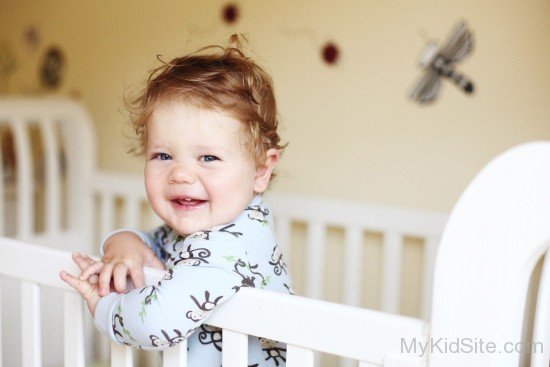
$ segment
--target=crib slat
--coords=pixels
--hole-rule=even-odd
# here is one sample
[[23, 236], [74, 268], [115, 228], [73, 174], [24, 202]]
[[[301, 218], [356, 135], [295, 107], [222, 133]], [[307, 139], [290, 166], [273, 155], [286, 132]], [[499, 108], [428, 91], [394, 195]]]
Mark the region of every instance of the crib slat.
[[82, 299], [79, 294], [73, 293], [64, 293], [64, 362], [65, 366], [84, 367], [85, 360], [84, 349], [83, 312], [82, 311]]
[[114, 343], [116, 342], [111, 342], [111, 367], [133, 367], [133, 359], [132, 348], [125, 345]]
[[397, 314], [399, 312], [399, 308], [401, 285], [402, 244], [402, 237], [399, 233], [390, 232], [384, 234], [384, 239], [382, 255], [382, 283], [383, 285], [381, 299], [381, 310], [385, 312]]
[[275, 229], [277, 237], [278, 245], [283, 253], [284, 259], [288, 266], [289, 265], [291, 253], [290, 242], [291, 222], [287, 217], [277, 216], [275, 224]]
[[306, 271], [306, 293], [308, 297], [318, 299], [322, 298], [324, 283], [323, 274], [324, 256], [326, 244], [325, 243], [325, 225], [319, 222], [312, 222], [314, 223], [309, 223], [307, 231], [307, 248]]
[[[103, 238], [114, 229], [114, 198], [108, 193], [104, 192], [100, 194], [100, 234], [101, 238]], [[100, 334], [98, 341], [98, 348], [100, 356], [108, 355], [109, 344], [109, 340], [105, 338]]]
[[423, 272], [422, 288], [421, 311], [421, 315], [424, 320], [430, 320], [431, 306], [433, 283], [433, 275], [435, 264], [435, 259], [438, 245], [440, 241], [440, 237], [430, 237], [425, 240], [423, 259], [424, 257]]
[[60, 230], [61, 215], [60, 206], [60, 185], [59, 178], [61, 174], [57, 155], [58, 151], [56, 142], [57, 140], [54, 131], [55, 124], [49, 119], [42, 119], [39, 124], [44, 145], [45, 157], [44, 156], [45, 164], [46, 199], [46, 231], [50, 234]]
[[[352, 306], [359, 306], [361, 295], [361, 280], [362, 248], [362, 239], [363, 233], [360, 228], [352, 227], [346, 227], [344, 235], [344, 257], [345, 261], [344, 272], [344, 281], [343, 285], [344, 293], [344, 304]], [[357, 362], [353, 360], [345, 358], [340, 358], [339, 365], [341, 367], [357, 367]]]
[[177, 346], [167, 349], [163, 351], [163, 362], [162, 367], [187, 367], [187, 339], [178, 344]]
[[248, 337], [246, 334], [240, 333], [225, 329], [222, 330], [223, 339], [222, 364], [223, 367], [246, 367], [248, 364]]
[[125, 210], [124, 227], [135, 228], [139, 227], [139, 213], [140, 215], [139, 206], [139, 199], [137, 198], [128, 196], [124, 198], [125, 200]]
[[346, 228], [345, 231], [344, 246], [345, 256], [344, 277], [344, 303], [353, 306], [359, 306], [361, 295], [361, 284], [362, 246], [362, 230], [358, 228]]
[[102, 236], [106, 235], [113, 230], [114, 226], [114, 199], [111, 195], [107, 194], [102, 195], [101, 200], [101, 220], [100, 218]]
[[314, 367], [314, 352], [309, 349], [303, 348], [293, 345], [287, 345], [287, 367]]
[[34, 219], [32, 203], [34, 198], [32, 182], [33, 176], [32, 163], [32, 159], [30, 147], [30, 138], [27, 130], [29, 125], [21, 118], [13, 120], [11, 125], [14, 136], [15, 147], [17, 158], [17, 236], [22, 239], [27, 238], [31, 235], [34, 225]]
[[25, 347], [25, 351], [22, 355], [22, 367], [41, 367], [41, 339], [40, 304], [40, 290], [37, 284], [21, 281], [21, 330], [22, 343]]

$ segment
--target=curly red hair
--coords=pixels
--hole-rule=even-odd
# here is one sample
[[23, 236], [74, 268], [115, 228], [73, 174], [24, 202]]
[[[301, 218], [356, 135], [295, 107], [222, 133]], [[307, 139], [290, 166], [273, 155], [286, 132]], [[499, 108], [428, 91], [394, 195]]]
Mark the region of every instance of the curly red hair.
[[228, 114], [242, 122], [243, 144], [258, 166], [265, 162], [267, 149], [276, 148], [282, 151], [287, 146], [280, 143], [281, 139], [277, 131], [279, 122], [271, 77], [251, 59], [242, 52], [241, 40], [244, 36], [232, 35], [229, 40], [229, 47], [209, 46], [199, 49], [196, 53], [173, 59], [152, 71], [142, 92], [131, 102], [125, 101], [127, 109], [130, 113], [130, 122], [137, 135], [138, 144], [129, 151], [141, 156], [145, 153], [147, 138], [147, 123], [157, 105], [164, 102], [180, 101], [202, 108], [220, 111]]

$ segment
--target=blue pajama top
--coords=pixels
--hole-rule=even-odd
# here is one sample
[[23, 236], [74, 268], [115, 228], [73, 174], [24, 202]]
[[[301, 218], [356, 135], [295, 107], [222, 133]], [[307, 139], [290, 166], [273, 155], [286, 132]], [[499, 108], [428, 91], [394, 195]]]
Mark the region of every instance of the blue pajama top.
[[[226, 301], [242, 287], [255, 287], [282, 293], [293, 294], [290, 275], [274, 236], [273, 219], [270, 209], [263, 203], [261, 196], [256, 196], [245, 210], [231, 223], [216, 226], [184, 237], [179, 235], [165, 225], [147, 233], [137, 232], [165, 264], [167, 271], [162, 280], [155, 284], [132, 290], [124, 294], [111, 293], [100, 300], [96, 306], [95, 317], [96, 327], [115, 342], [146, 350], [160, 350], [188, 339], [188, 367], [221, 367], [221, 354], [223, 343], [221, 329], [206, 325], [210, 313], [215, 311], [217, 306]], [[286, 346], [276, 341], [249, 336], [249, 366], [259, 367], [286, 366]]]

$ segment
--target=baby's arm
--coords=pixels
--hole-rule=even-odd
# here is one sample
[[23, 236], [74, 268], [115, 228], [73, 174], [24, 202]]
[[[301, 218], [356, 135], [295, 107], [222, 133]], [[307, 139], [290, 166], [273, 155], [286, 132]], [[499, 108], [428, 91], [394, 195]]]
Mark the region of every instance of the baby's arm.
[[183, 262], [179, 263], [168, 271], [163, 279], [156, 284], [133, 290], [125, 294], [112, 293], [102, 298], [96, 307], [95, 320], [97, 328], [116, 342], [147, 349], [171, 346], [185, 339], [195, 331], [214, 308], [231, 297], [240, 288], [242, 279], [234, 269], [237, 262], [246, 268], [245, 255], [233, 241], [216, 240], [212, 238], [216, 243], [211, 246], [205, 241], [193, 241], [180, 244], [182, 253], [175, 258], [179, 259], [187, 259], [189, 254], [201, 253], [201, 262], [196, 266]]
[[[135, 287], [142, 287], [144, 284], [143, 266], [164, 269], [164, 265], [149, 246], [143, 242], [148, 239], [146, 235], [138, 232], [128, 231], [117, 231], [110, 236], [103, 242], [102, 249], [103, 254], [102, 261], [94, 263], [84, 269], [79, 277], [80, 280], [88, 280], [93, 284], [98, 282], [99, 295], [103, 296], [108, 295], [112, 277], [114, 288], [117, 292], [124, 292], [126, 288], [127, 276], [129, 275]], [[97, 280], [95, 274], [100, 274]]]

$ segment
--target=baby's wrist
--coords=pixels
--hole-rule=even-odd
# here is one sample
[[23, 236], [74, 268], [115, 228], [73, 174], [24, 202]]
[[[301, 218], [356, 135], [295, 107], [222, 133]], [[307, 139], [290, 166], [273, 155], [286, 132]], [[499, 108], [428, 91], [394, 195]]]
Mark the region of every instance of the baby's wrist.
[[113, 242], [119, 242], [143, 244], [146, 246], [147, 241], [147, 237], [141, 232], [130, 228], [122, 228], [110, 233], [106, 236], [105, 236], [100, 245], [100, 254], [103, 256], [108, 247], [112, 247]]

